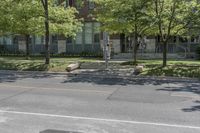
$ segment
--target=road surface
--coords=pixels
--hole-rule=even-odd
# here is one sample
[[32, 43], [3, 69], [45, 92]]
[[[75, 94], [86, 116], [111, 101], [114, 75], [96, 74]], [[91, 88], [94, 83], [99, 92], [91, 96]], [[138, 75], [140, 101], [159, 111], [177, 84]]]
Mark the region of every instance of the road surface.
[[200, 133], [200, 83], [198, 80], [174, 79], [169, 78], [165, 79], [153, 78], [133, 78], [129, 79], [115, 76], [93, 76], [92, 74], [76, 75], [58, 74], [26, 73], [22, 73], [11, 71], [0, 71], [0, 133]]

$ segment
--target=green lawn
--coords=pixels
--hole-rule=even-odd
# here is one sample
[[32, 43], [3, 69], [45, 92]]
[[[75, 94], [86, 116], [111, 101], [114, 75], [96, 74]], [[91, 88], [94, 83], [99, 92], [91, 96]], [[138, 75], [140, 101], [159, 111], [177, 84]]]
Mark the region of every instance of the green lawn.
[[31, 71], [46, 71], [61, 72], [66, 71], [66, 67], [71, 63], [76, 62], [93, 62], [97, 60], [97, 59], [78, 58], [51, 58], [51, 63], [50, 65], [46, 65], [44, 64], [44, 60], [45, 59], [37, 57], [39, 58], [33, 57], [35, 58], [31, 58], [28, 60], [26, 60], [25, 57], [0, 57], [0, 70], [14, 70]]
[[[168, 63], [168, 65], [180, 65], [189, 66], [196, 65], [200, 65], [200, 61], [198, 60], [169, 60]], [[138, 64], [142, 64], [151, 66], [152, 65], [161, 65], [162, 64], [162, 60], [161, 59], [159, 60], [140, 60], [136, 63]], [[122, 65], [136, 65], [132, 62], [124, 62], [126, 63], [122, 63]]]
[[200, 66], [184, 66], [178, 65], [180, 66], [174, 65], [170, 65], [172, 66], [168, 66], [164, 68], [163, 68], [159, 66], [149, 66], [145, 67], [145, 69], [143, 73], [140, 75], [149, 76], [164, 76], [181, 77], [187, 77], [196, 78], [200, 78]]
[[[103, 69], [105, 68], [105, 64], [101, 59], [93, 58], [51, 58], [51, 64], [49, 65], [44, 65], [44, 59], [38, 57], [30, 58], [30, 60], [26, 60], [25, 57], [0, 57], [0, 70], [11, 70], [32, 71], [47, 71], [58, 72], [62, 72], [66, 71], [66, 67], [71, 63], [75, 62], [79, 62], [82, 63], [81, 68], [86, 69]], [[162, 66], [162, 60], [139, 60], [137, 64], [142, 64], [146, 67], [144, 67], [144, 72], [140, 74], [146, 76], [164, 76], [185, 77], [189, 77], [200, 78], [200, 61], [196, 61], [188, 60], [178, 61], [172, 60], [168, 61], [168, 66], [164, 68], [160, 67]], [[126, 62], [122, 63], [118, 62], [111, 62], [113, 63], [109, 63], [109, 67], [115, 69], [119, 69], [134, 68], [135, 64], [132, 62]]]
[[[168, 66], [167, 66], [163, 68], [162, 65], [162, 60], [139, 60], [137, 64], [141, 64], [144, 65], [144, 72], [140, 74], [144, 76], [164, 76], [181, 77], [185, 77], [200, 78], [200, 61], [194, 60], [186, 60], [178, 61], [172, 60], [168, 61]], [[126, 62], [124, 63], [121, 64], [127, 66], [135, 65], [133, 62]]]

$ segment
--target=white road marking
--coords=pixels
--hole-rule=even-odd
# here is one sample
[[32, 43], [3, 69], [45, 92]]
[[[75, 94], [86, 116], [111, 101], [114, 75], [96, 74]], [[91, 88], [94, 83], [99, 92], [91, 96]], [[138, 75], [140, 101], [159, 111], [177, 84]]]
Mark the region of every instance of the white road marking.
[[64, 115], [47, 114], [42, 113], [38, 113], [24, 112], [14, 111], [10, 111], [0, 110], [0, 113], [16, 114], [21, 115], [28, 115], [37, 116], [50, 117], [65, 118], [70, 119], [87, 120], [97, 121], [112, 122], [119, 123], [136, 124], [141, 125], [158, 126], [169, 127], [176, 128], [180, 128], [195, 129], [200, 130], [200, 127], [196, 126], [183, 125], [173, 124], [161, 123], [149, 122], [133, 121], [126, 120], [110, 119], [97, 118], [87, 117], [72, 116]]
[[38, 87], [24, 86], [12, 85], [4, 84], [0, 84], [0, 87], [8, 87], [15, 88], [30, 89], [35, 89], [39, 90], [37, 89], [46, 90], [52, 90], [50, 89], [55, 90], [71, 91], [85, 92], [89, 93], [87, 92], [92, 93], [98, 93], [109, 94], [113, 92], [105, 91], [92, 90], [84, 89], [86, 90], [82, 89], [76, 89], [62, 88], [52, 88]]

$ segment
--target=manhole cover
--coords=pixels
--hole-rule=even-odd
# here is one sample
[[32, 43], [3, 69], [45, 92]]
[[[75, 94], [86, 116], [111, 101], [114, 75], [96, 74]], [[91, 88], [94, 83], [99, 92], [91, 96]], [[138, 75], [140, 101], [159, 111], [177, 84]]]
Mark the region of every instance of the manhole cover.
[[71, 131], [67, 131], [57, 130], [50, 129], [42, 131], [39, 133], [82, 133], [84, 132]]

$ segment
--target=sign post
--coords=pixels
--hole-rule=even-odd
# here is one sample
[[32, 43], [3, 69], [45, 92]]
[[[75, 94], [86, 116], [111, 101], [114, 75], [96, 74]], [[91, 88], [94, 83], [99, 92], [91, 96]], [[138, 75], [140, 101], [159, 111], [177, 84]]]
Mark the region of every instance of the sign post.
[[103, 33], [103, 37], [104, 43], [103, 41], [104, 45], [104, 57], [106, 66], [106, 70], [108, 67], [108, 61], [110, 58], [110, 50], [109, 46], [110, 48], [109, 43], [109, 34], [106, 32]]

